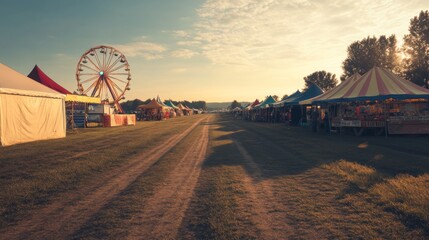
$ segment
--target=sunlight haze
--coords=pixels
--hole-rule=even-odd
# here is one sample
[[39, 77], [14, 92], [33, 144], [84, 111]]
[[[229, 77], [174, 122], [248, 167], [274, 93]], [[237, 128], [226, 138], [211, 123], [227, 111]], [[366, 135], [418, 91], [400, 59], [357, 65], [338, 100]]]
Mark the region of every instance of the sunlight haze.
[[303, 77], [321, 69], [336, 74], [337, 78], [342, 74], [341, 64], [346, 57], [346, 49], [352, 42], [366, 37], [395, 34], [400, 46], [403, 37], [408, 31], [410, 19], [429, 6], [427, 1], [411, 0], [356, 1], [256, 0], [207, 0], [158, 1], [150, 0], [103, 1], [99, 0], [73, 1], [19, 1], [5, 0], [0, 9], [0, 50], [0, 62], [27, 76], [36, 63], [50, 77], [70, 91], [75, 91], [77, 87], [75, 75], [77, 61], [85, 51], [97, 45], [110, 45], [123, 52], [130, 63], [132, 77], [131, 90], [126, 93], [126, 100], [152, 98], [158, 95], [165, 99], [215, 102], [236, 100], [241, 101], [252, 101], [256, 98], [261, 99], [268, 95], [284, 96], [304, 87]]

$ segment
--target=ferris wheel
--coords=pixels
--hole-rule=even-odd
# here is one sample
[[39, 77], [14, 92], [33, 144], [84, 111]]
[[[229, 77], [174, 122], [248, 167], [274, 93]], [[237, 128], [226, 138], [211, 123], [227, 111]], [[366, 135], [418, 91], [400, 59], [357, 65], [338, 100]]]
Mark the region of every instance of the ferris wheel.
[[125, 92], [130, 89], [130, 84], [131, 76], [129, 64], [123, 53], [112, 47], [102, 45], [90, 49], [82, 55], [77, 65], [76, 71], [77, 89], [80, 94], [95, 97], [101, 97], [102, 103], [109, 104], [113, 104], [119, 113], [123, 113], [123, 110], [119, 103], [119, 101], [125, 98]]

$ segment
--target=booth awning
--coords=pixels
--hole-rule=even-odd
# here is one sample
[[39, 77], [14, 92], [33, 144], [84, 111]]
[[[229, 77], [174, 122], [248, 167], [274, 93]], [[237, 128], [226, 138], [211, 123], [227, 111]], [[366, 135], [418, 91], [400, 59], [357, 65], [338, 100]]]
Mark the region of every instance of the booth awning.
[[67, 102], [72, 102], [89, 103], [99, 104], [101, 103], [101, 99], [96, 97], [91, 97], [79, 95], [71, 94], [67, 94], [65, 100]]
[[378, 67], [374, 67], [374, 68], [353, 82], [352, 82], [342, 89], [323, 101], [330, 102], [344, 102], [370, 100], [383, 100], [391, 98], [400, 100], [403, 99], [411, 99], [422, 98], [429, 99], [429, 89], [424, 88], [417, 85], [398, 76], [386, 69]]

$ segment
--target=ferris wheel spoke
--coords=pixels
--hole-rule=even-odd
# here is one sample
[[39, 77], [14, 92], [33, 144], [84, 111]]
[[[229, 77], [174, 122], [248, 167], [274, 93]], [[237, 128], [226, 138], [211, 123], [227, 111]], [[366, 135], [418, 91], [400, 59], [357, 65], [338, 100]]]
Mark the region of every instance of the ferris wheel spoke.
[[113, 86], [113, 90], [115, 91], [117, 97], [119, 97], [119, 95], [117, 91], [116, 92], [116, 88], [121, 94], [123, 91], [123, 89], [119, 87], [116, 83], [109, 78], [108, 79], [109, 83], [110, 81], [111, 86]]
[[111, 49], [110, 50], [109, 57], [108, 57], [105, 67], [105, 69], [108, 69], [113, 56], [113, 51], [115, 50]]
[[127, 65], [128, 64], [123, 64], [109, 71], [109, 74], [114, 72], [118, 70]]
[[84, 76], [83, 75], [97, 76], [100, 74], [96, 73], [81, 73], [80, 75]]
[[95, 90], [95, 86], [99, 84], [97, 83], [101, 80], [99, 78], [98, 80], [93, 82], [84, 92], [83, 90], [83, 94], [87, 94], [89, 91], [90, 90], [94, 88]]
[[110, 80], [107, 77], [107, 81], [105, 82], [108, 88], [108, 89], [111, 94], [113, 98], [113, 101], [117, 100], [117, 97], [118, 95], [116, 91], [112, 85]]
[[105, 50], [103, 50], [102, 57], [102, 69], [105, 69], [105, 59], [106, 61], [105, 57], [106, 59], [106, 54]]
[[[87, 57], [87, 58], [92, 65], [97, 69], [100, 69], [100, 67], [95, 64], [91, 58]], [[100, 70], [96, 71], [99, 72], [99, 71]]]
[[81, 64], [81, 66], [94, 71], [98, 73], [99, 71], [88, 66], [83, 64]]
[[99, 67], [99, 69], [102, 69], [103, 65], [101, 63], [96, 50], [94, 50], [95, 55], [94, 53], [94, 55]]
[[123, 88], [120, 88], [114, 81], [110, 80], [114, 87], [120, 91], [118, 92], [123, 92]]
[[119, 87], [115, 85], [115, 87], [118, 91], [118, 92], [122, 94], [117, 94], [117, 96], [118, 98], [123, 95], [123, 90], [119, 88]]
[[80, 84], [83, 84], [96, 79], [99, 77], [97, 76], [93, 76], [95, 77], [92, 77], [88, 79], [81, 81]]
[[109, 77], [111, 75], [130, 75], [127, 73], [109, 73]]
[[119, 81], [123, 83], [127, 84], [128, 82], [118, 78], [111, 76], [109, 76], [109, 78]]
[[106, 70], [106, 72], [109, 72], [110, 70], [111, 69], [119, 62], [121, 58], [117, 58], [114, 63], [109, 66], [108, 67]]
[[[117, 87], [117, 84], [109, 77], [108, 76], [107, 81], [111, 87]], [[115, 91], [116, 95], [117, 95], [117, 94]]]
[[[97, 78], [99, 79], [95, 82], [95, 84], [94, 88], [91, 94], [91, 96], [95, 96], [96, 93], [102, 83], [103, 82], [101, 78]], [[88, 89], [90, 89], [89, 87]]]
[[102, 80], [100, 83], [100, 86], [98, 88], [97, 92], [98, 92], [97, 96], [101, 98], [103, 98], [103, 93], [104, 85], [103, 87], [104, 84]]

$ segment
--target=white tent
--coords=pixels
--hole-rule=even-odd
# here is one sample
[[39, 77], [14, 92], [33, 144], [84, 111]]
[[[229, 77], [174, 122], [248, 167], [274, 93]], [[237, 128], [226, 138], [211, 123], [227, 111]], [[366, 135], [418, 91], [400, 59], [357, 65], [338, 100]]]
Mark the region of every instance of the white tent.
[[21, 143], [40, 140], [59, 138], [65, 137], [66, 133], [65, 102], [64, 103], [65, 96], [23, 75], [0, 63], [0, 141], [2, 146], [6, 146]]

